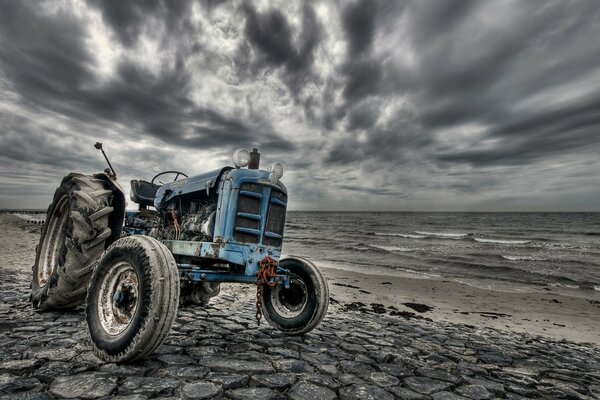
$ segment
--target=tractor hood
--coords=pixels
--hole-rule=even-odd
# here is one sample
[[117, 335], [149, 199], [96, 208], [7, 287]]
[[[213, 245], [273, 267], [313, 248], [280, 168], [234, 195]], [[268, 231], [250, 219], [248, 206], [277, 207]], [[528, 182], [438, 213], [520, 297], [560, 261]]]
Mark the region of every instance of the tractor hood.
[[157, 191], [154, 200], [154, 206], [158, 211], [164, 203], [177, 196], [204, 190], [209, 190], [215, 187], [219, 180], [222, 174], [234, 168], [229, 166], [193, 176], [173, 182], [162, 185]]

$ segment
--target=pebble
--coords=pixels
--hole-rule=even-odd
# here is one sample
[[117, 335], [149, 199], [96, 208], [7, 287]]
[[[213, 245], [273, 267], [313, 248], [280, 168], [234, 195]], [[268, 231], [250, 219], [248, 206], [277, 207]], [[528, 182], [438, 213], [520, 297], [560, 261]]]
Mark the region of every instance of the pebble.
[[300, 382], [292, 387], [287, 394], [288, 398], [292, 400], [321, 399], [319, 400], [333, 400], [337, 399], [336, 392], [327, 388], [319, 386], [315, 384], [306, 382]]
[[426, 377], [411, 377], [404, 379], [406, 386], [415, 391], [419, 393], [428, 395], [435, 392], [444, 390], [450, 387], [451, 385], [450, 383], [433, 379]]
[[92, 399], [107, 396], [113, 393], [117, 387], [117, 378], [109, 376], [103, 373], [93, 373], [74, 376], [60, 376], [54, 379], [48, 391], [53, 395], [62, 398], [77, 398]]
[[182, 389], [182, 393], [185, 398], [194, 399], [217, 399], [221, 398], [222, 394], [222, 388], [214, 383], [206, 382], [196, 382], [194, 383], [187, 383], [183, 385]]

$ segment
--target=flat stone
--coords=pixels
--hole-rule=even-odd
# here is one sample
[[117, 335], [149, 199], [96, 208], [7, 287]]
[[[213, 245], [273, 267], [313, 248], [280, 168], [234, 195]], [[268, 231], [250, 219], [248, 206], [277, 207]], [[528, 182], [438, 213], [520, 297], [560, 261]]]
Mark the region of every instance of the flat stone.
[[296, 375], [287, 373], [275, 373], [277, 374], [272, 374], [256, 375], [251, 377], [250, 384], [254, 386], [266, 387], [276, 389], [280, 389], [288, 387], [295, 383], [297, 379]]
[[368, 375], [372, 372], [375, 372], [375, 369], [369, 365], [361, 362], [349, 361], [344, 360], [339, 363], [341, 367], [346, 373], [353, 374], [360, 376], [364, 376]]
[[180, 383], [177, 380], [165, 378], [143, 377], [129, 377], [119, 386], [119, 394], [142, 394], [150, 397], [157, 396], [171, 396]]
[[457, 387], [456, 392], [461, 395], [474, 400], [486, 400], [494, 398], [494, 395], [491, 393], [484, 387], [480, 385], [466, 385]]
[[403, 387], [391, 387], [385, 389], [392, 393], [398, 398], [406, 400], [424, 400], [428, 399], [428, 397]]
[[337, 390], [341, 385], [337, 380], [330, 376], [324, 375], [316, 374], [314, 375], [307, 375], [302, 377], [307, 381], [313, 383], [319, 386], [327, 387], [333, 390]]
[[433, 368], [420, 368], [416, 370], [417, 374], [422, 375], [431, 379], [440, 380], [456, 384], [461, 380], [457, 377], [444, 370]]
[[54, 399], [54, 397], [45, 392], [19, 392], [15, 393], [11, 393], [10, 395], [0, 396], [0, 400], [49, 400]]
[[51, 384], [49, 391], [52, 395], [63, 398], [81, 398], [88, 399], [108, 396], [116, 390], [117, 386], [117, 378], [108, 375], [104, 373], [87, 373], [85, 374], [70, 376], [58, 376]]
[[479, 354], [479, 358], [483, 363], [490, 364], [494, 364], [502, 366], [507, 366], [512, 364], [513, 360], [511, 356], [499, 353], [493, 352], [484, 352]]
[[21, 360], [9, 360], [0, 362], [0, 372], [18, 372], [16, 373], [22, 372], [33, 369], [40, 365], [41, 365], [42, 361], [35, 359], [25, 359]]
[[299, 382], [293, 386], [287, 394], [288, 398], [292, 400], [303, 400], [310, 399], [329, 400], [333, 400], [337, 399], [336, 393], [330, 389], [323, 387], [317, 385], [312, 383], [306, 382]]
[[393, 395], [381, 388], [376, 386], [353, 384], [355, 385], [344, 387], [339, 390], [340, 400], [392, 400], [394, 399]]
[[276, 360], [274, 363], [276, 368], [278, 372], [301, 373], [314, 373], [314, 369], [311, 365], [306, 362], [301, 360], [291, 359], [285, 359], [281, 360]]
[[247, 375], [239, 375], [224, 373], [209, 373], [206, 379], [215, 382], [219, 383], [223, 388], [228, 389], [233, 389], [240, 388], [247, 385], [249, 381], [250, 377]]
[[504, 392], [504, 385], [500, 383], [491, 381], [486, 379], [466, 377], [465, 380], [468, 383], [472, 385], [478, 385], [483, 387], [494, 394], [501, 396]]
[[32, 353], [35, 358], [41, 359], [45, 359], [53, 361], [68, 361], [78, 355], [78, 352], [72, 349], [56, 347], [50, 348], [40, 348], [33, 352]]
[[42, 388], [42, 384], [38, 379], [30, 377], [20, 377], [8, 374], [0, 374], [0, 393], [10, 393], [20, 391], [33, 391], [38, 390]]
[[373, 372], [367, 376], [367, 379], [378, 386], [383, 387], [397, 386], [399, 382], [399, 379], [391, 375], [384, 372]]
[[411, 389], [419, 393], [428, 395], [438, 391], [444, 390], [450, 387], [451, 385], [450, 383], [429, 378], [425, 377], [409, 377], [404, 380], [404, 383]]
[[278, 400], [283, 399], [283, 396], [277, 392], [271, 389], [267, 388], [240, 388], [228, 392], [228, 397], [234, 400]]
[[166, 364], [166, 365], [170, 365], [195, 364], [196, 360], [190, 356], [179, 354], [166, 354], [158, 357], [157, 359]]
[[412, 373], [406, 366], [402, 364], [388, 363], [383, 363], [379, 364], [376, 364], [377, 369], [381, 371], [392, 375], [401, 378], [407, 377], [412, 375]]
[[434, 400], [467, 400], [467, 398], [461, 396], [451, 392], [444, 391], [440, 391], [433, 394], [432, 397]]
[[257, 374], [274, 373], [275, 371], [273, 367], [270, 363], [263, 361], [253, 361], [230, 359], [211, 357], [200, 359], [199, 364], [208, 368], [213, 371], [229, 372], [251, 374]]
[[[100, 371], [108, 373], [109, 375], [124, 376], [130, 376], [135, 375], [144, 376], [149, 369], [149, 368], [142, 365], [122, 364], [111, 363], [107, 363], [100, 366]], [[39, 372], [39, 368], [37, 372], [35, 373]]]
[[184, 384], [181, 391], [184, 397], [192, 399], [217, 399], [221, 398], [223, 391], [221, 387], [213, 383], [209, 382], [198, 382], [194, 383], [188, 383]]
[[161, 377], [173, 378], [178, 379], [200, 379], [206, 376], [209, 372], [208, 368], [201, 366], [171, 366], [157, 372], [154, 376]]

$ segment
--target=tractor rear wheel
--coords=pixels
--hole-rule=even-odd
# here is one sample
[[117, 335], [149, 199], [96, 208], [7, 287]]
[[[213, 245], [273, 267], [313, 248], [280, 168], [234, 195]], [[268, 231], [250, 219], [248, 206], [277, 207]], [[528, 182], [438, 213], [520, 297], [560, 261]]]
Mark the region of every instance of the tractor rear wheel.
[[279, 267], [289, 270], [290, 274], [290, 288], [285, 288], [281, 283], [272, 288], [264, 285], [262, 293], [262, 303], [263, 315], [270, 325], [290, 335], [302, 335], [317, 327], [326, 314], [329, 303], [329, 291], [326, 279], [315, 265], [308, 260], [298, 257], [291, 257], [279, 261]]
[[149, 236], [135, 235], [119, 239], [110, 246], [102, 256], [91, 278], [88, 293], [86, 309], [86, 320], [93, 350], [96, 356], [107, 362], [120, 362], [137, 360], [154, 351], [166, 338], [176, 317], [180, 292], [178, 269], [173, 256], [164, 244]]
[[84, 304], [88, 283], [95, 264], [105, 248], [106, 242], [112, 234], [109, 225], [109, 217], [113, 210], [112, 204], [113, 194], [104, 180], [85, 175], [73, 173], [65, 177], [57, 190], [47, 212], [46, 222], [42, 230], [40, 241], [36, 249], [36, 257], [33, 269], [30, 300], [35, 308], [48, 309], [69, 309]]

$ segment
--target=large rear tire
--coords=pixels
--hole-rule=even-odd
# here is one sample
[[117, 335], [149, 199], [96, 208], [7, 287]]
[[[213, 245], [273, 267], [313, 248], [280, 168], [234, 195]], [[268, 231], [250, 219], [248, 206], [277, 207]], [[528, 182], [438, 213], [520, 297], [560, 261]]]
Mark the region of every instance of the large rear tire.
[[63, 179], [47, 212], [46, 222], [42, 230], [40, 241], [36, 249], [36, 257], [33, 269], [30, 300], [35, 308], [48, 309], [69, 309], [84, 304], [89, 279], [96, 263], [105, 248], [106, 242], [110, 237], [109, 216], [113, 212], [112, 201], [114, 196], [107, 183], [103, 180], [73, 172]]
[[138, 235], [118, 239], [103, 254], [91, 278], [88, 293], [86, 309], [86, 318], [93, 351], [97, 357], [108, 362], [120, 362], [137, 360], [154, 351], [167, 337], [177, 313], [180, 292], [178, 270], [174, 258], [165, 245], [151, 237]]
[[327, 311], [329, 303], [329, 291], [326, 279], [315, 265], [306, 259], [298, 257], [291, 257], [279, 261], [279, 267], [289, 270], [291, 279], [290, 287], [286, 288], [279, 284], [272, 288], [263, 286], [262, 300], [263, 315], [270, 325], [290, 335], [302, 335], [312, 330], [320, 324]]

